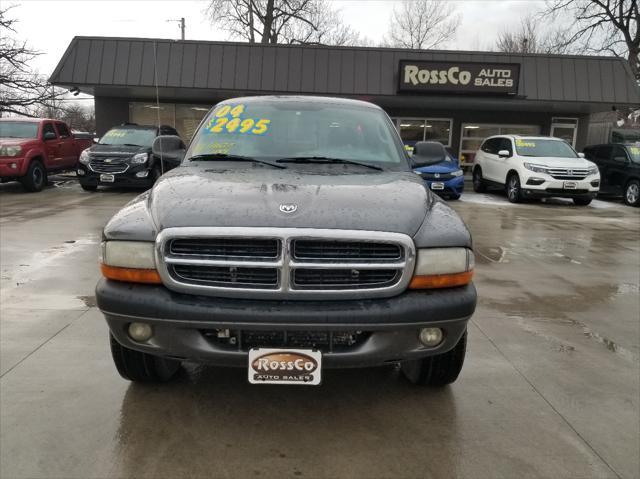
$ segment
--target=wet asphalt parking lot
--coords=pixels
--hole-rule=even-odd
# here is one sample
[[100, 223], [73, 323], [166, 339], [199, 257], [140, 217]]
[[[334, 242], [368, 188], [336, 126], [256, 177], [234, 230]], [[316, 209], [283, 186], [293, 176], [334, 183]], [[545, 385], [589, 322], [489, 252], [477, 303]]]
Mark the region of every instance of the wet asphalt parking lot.
[[469, 327], [469, 349], [461, 377], [452, 386], [439, 390], [416, 388], [401, 380], [396, 369], [326, 371], [321, 387], [249, 386], [245, 371], [187, 365], [176, 381], [162, 386], [132, 385], [119, 377], [111, 362], [106, 325], [94, 303], [93, 289], [99, 275], [97, 260], [101, 228], [113, 213], [138, 193], [127, 191], [83, 192], [73, 180], [54, 176], [54, 185], [39, 194], [24, 194], [18, 184], [0, 184], [1, 307], [0, 326], [0, 477], [5, 478], [124, 478], [233, 477], [370, 478], [385, 477], [552, 478], [640, 478], [640, 211], [615, 202], [595, 201], [586, 208], [562, 202], [510, 205], [503, 196], [467, 193], [453, 205], [469, 225], [475, 240], [479, 305]]

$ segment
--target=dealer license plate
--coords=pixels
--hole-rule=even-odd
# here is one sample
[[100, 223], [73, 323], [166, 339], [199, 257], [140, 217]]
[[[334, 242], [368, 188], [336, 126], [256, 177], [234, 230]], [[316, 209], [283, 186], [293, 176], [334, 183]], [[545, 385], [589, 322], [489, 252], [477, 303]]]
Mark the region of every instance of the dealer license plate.
[[103, 182], [114, 182], [114, 175], [112, 174], [101, 174], [100, 177], [100, 181]]
[[565, 181], [563, 186], [565, 190], [566, 189], [573, 190], [577, 189], [577, 182], [571, 181]]
[[440, 182], [434, 182], [432, 183], [431, 184], [431, 189], [434, 190], [444, 190], [444, 183]]
[[249, 351], [248, 378], [251, 384], [284, 384], [307, 385], [318, 385], [321, 381], [321, 369], [322, 355], [320, 351], [299, 349], [254, 348]]

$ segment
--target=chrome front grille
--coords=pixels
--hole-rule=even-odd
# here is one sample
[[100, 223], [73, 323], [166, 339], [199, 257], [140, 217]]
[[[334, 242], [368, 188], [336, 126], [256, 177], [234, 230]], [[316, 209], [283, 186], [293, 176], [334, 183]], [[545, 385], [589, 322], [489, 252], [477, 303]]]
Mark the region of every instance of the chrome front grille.
[[559, 168], [551, 168], [547, 171], [554, 179], [567, 180], [582, 180], [588, 176], [588, 169]]
[[415, 261], [415, 247], [410, 237], [403, 234], [353, 230], [332, 230], [277, 228], [236, 228], [195, 227], [191, 228], [169, 228], [162, 231], [156, 241], [156, 262], [165, 286], [178, 292], [225, 297], [293, 299], [389, 297], [398, 294], [406, 288], [411, 278]]
[[95, 172], [102, 173], [106, 173], [117, 174], [125, 172], [129, 168], [129, 164], [127, 162], [120, 158], [96, 157], [92, 156], [90, 160], [89, 166], [91, 170]]

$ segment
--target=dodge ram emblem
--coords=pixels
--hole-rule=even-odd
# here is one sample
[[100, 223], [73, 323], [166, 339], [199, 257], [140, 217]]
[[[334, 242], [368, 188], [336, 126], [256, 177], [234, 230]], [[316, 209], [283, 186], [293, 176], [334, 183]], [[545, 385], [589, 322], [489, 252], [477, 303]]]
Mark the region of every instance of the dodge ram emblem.
[[295, 204], [280, 204], [279, 209], [281, 212], [286, 213], [293, 213], [298, 210], [296, 209], [299, 207]]

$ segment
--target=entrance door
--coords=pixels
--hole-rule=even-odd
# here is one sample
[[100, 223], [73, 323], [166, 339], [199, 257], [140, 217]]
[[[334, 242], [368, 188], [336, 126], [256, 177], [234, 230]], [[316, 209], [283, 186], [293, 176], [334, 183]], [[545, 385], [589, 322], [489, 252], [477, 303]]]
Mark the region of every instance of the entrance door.
[[552, 121], [551, 132], [551, 136], [554, 137], [560, 138], [566, 141], [573, 147], [575, 147], [576, 138], [578, 122], [577, 118], [553, 118]]

